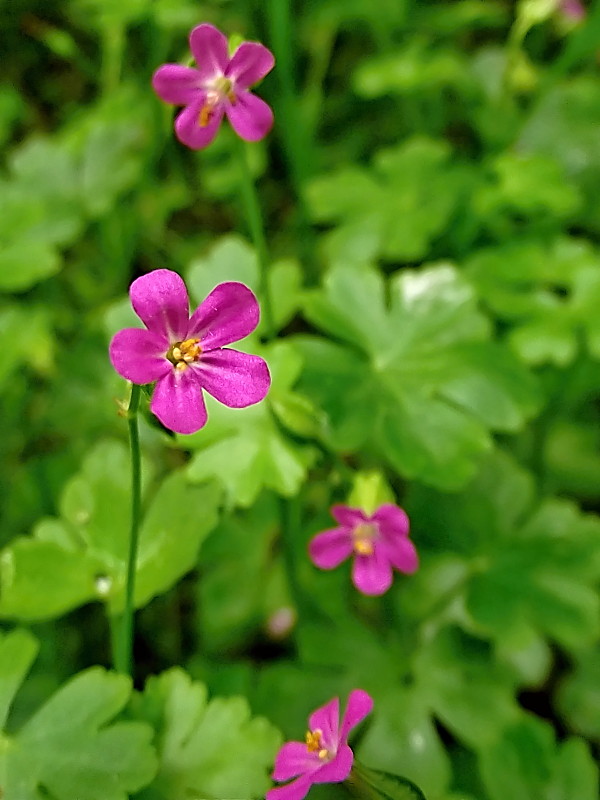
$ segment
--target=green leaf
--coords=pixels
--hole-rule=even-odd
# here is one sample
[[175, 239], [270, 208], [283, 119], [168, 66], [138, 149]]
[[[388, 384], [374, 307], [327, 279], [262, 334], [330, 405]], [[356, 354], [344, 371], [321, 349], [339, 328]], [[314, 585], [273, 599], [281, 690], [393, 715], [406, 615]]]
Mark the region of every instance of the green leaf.
[[201, 684], [193, 682], [182, 670], [175, 668], [157, 677], [150, 678], [143, 694], [134, 699], [133, 708], [135, 716], [151, 723], [157, 732], [157, 745], [160, 762], [158, 774], [152, 784], [140, 794], [140, 800], [187, 800], [192, 796], [210, 800], [221, 798], [251, 799], [264, 794], [271, 784], [267, 774], [271, 769], [275, 753], [280, 743], [280, 734], [266, 719], [258, 717], [252, 718], [246, 700], [240, 697], [216, 698], [208, 702], [206, 688]]
[[551, 221], [566, 221], [574, 218], [582, 204], [581, 194], [573, 183], [566, 178], [565, 171], [555, 159], [540, 155], [506, 152], [496, 157], [490, 164], [490, 177], [475, 191], [473, 199], [473, 211], [487, 229], [501, 240], [506, 240], [511, 234], [516, 235], [521, 232], [524, 218], [531, 226], [536, 225], [542, 230], [547, 231]]
[[14, 698], [36, 656], [38, 649], [38, 644], [35, 638], [28, 632], [24, 630], [16, 630], [4, 635], [0, 631], [0, 726], [4, 728]]
[[413, 689], [396, 688], [389, 684], [377, 697], [376, 710], [358, 744], [357, 752], [360, 762], [367, 762], [373, 769], [399, 772], [420, 786], [423, 792], [432, 797], [443, 797], [452, 777], [450, 761], [438, 734], [428, 706], [427, 698], [424, 694]]
[[0, 251], [0, 291], [14, 292], [27, 290], [40, 281], [58, 272], [62, 265], [61, 260], [57, 252], [42, 242], [25, 242], [12, 243]]
[[477, 252], [466, 263], [467, 272], [477, 287], [483, 299], [499, 318], [509, 326], [508, 338], [513, 347], [526, 362], [537, 365], [548, 362], [563, 366], [571, 362], [577, 354], [582, 333], [592, 354], [598, 358], [600, 354], [600, 324], [598, 320], [597, 308], [600, 301], [600, 271], [598, 267], [598, 252], [585, 240], [561, 236], [550, 240], [522, 239]]
[[328, 413], [332, 447], [353, 451], [369, 442], [400, 474], [446, 488], [457, 488], [472, 476], [478, 459], [491, 445], [489, 430], [518, 431], [536, 408], [539, 394], [532, 378], [511, 355], [490, 341], [487, 320], [477, 311], [474, 291], [454, 269], [444, 265], [416, 271], [405, 270], [391, 278], [389, 308], [384, 301], [385, 285], [376, 271], [358, 266], [334, 267], [326, 277], [324, 289], [308, 294], [305, 305], [306, 317], [327, 332], [351, 345], [352, 349], [310, 336], [296, 340], [306, 360], [300, 387]]
[[375, 157], [372, 170], [357, 167], [343, 168], [331, 175], [315, 179], [308, 187], [308, 206], [316, 222], [334, 223], [338, 226], [328, 237], [328, 253], [335, 260], [362, 263], [378, 256], [392, 260], [416, 260], [426, 255], [432, 241], [446, 229], [466, 184], [465, 169], [452, 165], [450, 149], [444, 142], [417, 136], [394, 149], [380, 151]]
[[586, 745], [582, 740], [570, 739], [557, 746], [554, 740], [554, 732], [549, 724], [530, 716], [510, 726], [491, 746], [484, 748], [481, 757], [481, 770], [490, 800], [529, 800], [533, 797], [543, 800], [596, 800], [598, 785], [598, 769]]
[[200, 562], [203, 575], [198, 587], [199, 599], [199, 616], [205, 652], [218, 654], [233, 646], [264, 622], [264, 596], [275, 538], [279, 531], [279, 505], [276, 497], [265, 493], [259, 497], [251, 508], [224, 518], [208, 538], [203, 547]]
[[16, 366], [21, 363], [22, 356], [16, 343], [20, 341], [23, 333], [27, 328], [30, 318], [26, 310], [16, 305], [10, 305], [0, 309], [0, 349], [3, 355], [0, 361], [0, 385], [6, 380]]
[[245, 507], [250, 506], [263, 488], [271, 489], [286, 497], [295, 495], [305, 478], [308, 468], [315, 460], [314, 448], [296, 443], [284, 435], [273, 411], [295, 394], [290, 390], [302, 368], [302, 359], [290, 343], [273, 344], [265, 353], [272, 375], [272, 387], [265, 401], [244, 409], [230, 409], [207, 397], [209, 421], [206, 427], [198, 433], [180, 440], [188, 447], [197, 450], [186, 472], [191, 482], [200, 482], [216, 477], [225, 489], [229, 502]]
[[559, 688], [557, 699], [560, 711], [572, 729], [592, 740], [600, 738], [600, 716], [598, 712], [600, 705], [600, 685], [597, 678], [600, 673], [600, 646], [596, 643], [593, 647], [578, 654], [576, 664], [573, 670], [564, 680]]
[[[591, 76], [583, 75], [552, 86], [548, 92], [542, 95], [525, 124], [517, 145], [520, 151], [531, 154], [538, 154], [549, 157], [562, 166], [565, 172], [582, 189], [586, 200], [584, 215], [597, 230], [600, 223], [600, 215], [595, 201], [600, 170], [600, 143], [595, 133], [600, 121], [600, 92], [597, 82]], [[589, 32], [592, 36], [591, 45], [598, 34], [590, 25]]]
[[[0, 616], [24, 619], [46, 619], [63, 613], [89, 600], [101, 600], [110, 604], [110, 613], [118, 613], [123, 604], [128, 548], [130, 501], [128, 452], [124, 446], [110, 441], [98, 443], [85, 460], [81, 472], [66, 485], [61, 502], [62, 518], [40, 521], [32, 536], [15, 539], [0, 555], [0, 574], [4, 588], [0, 600]], [[178, 579], [195, 565], [200, 544], [216, 523], [220, 493], [215, 483], [190, 487], [180, 471], [174, 471], [154, 492], [141, 528], [138, 559], [135, 602], [137, 607], [144, 606], [154, 595], [167, 591]], [[142, 470], [148, 479], [149, 469]]]
[[460, 739], [472, 748], [477, 749], [487, 742], [493, 742], [506, 725], [517, 719], [520, 711], [514, 695], [514, 677], [495, 658], [488, 643], [465, 634], [457, 628], [447, 627], [441, 629], [432, 639], [415, 654], [414, 667], [417, 688], [421, 697], [426, 698], [432, 712]]
[[[128, 700], [131, 690], [131, 680], [125, 676], [112, 674], [96, 667], [79, 674], [62, 687], [14, 734], [0, 733], [0, 786], [4, 797], [22, 800], [39, 800], [50, 796], [56, 800], [127, 800], [130, 792], [137, 791], [150, 782], [156, 771], [156, 757], [150, 742], [153, 733], [150, 727], [138, 722], [111, 722]], [[2, 704], [6, 710], [33, 659], [37, 645], [31, 636], [21, 631], [16, 631], [0, 640], [0, 684], [3, 688]]]
[[[548, 498], [540, 502], [535, 502], [531, 478], [508, 457], [498, 453], [487, 459], [479, 475], [461, 494], [446, 495], [416, 486], [406, 507], [424, 531], [424, 541], [437, 550], [461, 552], [467, 555], [467, 566], [460, 593], [477, 628], [493, 638], [502, 647], [521, 649], [535, 634], [561, 642], [564, 647], [575, 648], [586, 642], [592, 642], [599, 632], [598, 613], [600, 609], [595, 583], [600, 575], [600, 558], [598, 554], [600, 523], [597, 517], [583, 514], [571, 503], [562, 499]], [[419, 587], [419, 575], [414, 578]]]
[[[194, 260], [187, 271], [186, 279], [192, 297], [199, 303], [220, 283], [226, 281], [239, 281], [250, 287], [264, 305], [264, 298], [260, 293], [261, 282], [257, 256], [254, 249], [243, 239], [237, 235], [232, 234], [219, 238], [207, 257]], [[300, 267], [296, 261], [287, 259], [274, 262], [269, 268], [268, 284], [275, 325], [279, 331], [289, 322], [298, 309], [302, 279]], [[265, 325], [263, 320], [257, 329], [259, 334]]]
[[426, 800], [425, 796], [416, 785], [407, 779], [390, 773], [367, 768], [355, 761], [351, 775], [348, 782], [349, 788], [359, 797], [368, 797], [374, 800]]

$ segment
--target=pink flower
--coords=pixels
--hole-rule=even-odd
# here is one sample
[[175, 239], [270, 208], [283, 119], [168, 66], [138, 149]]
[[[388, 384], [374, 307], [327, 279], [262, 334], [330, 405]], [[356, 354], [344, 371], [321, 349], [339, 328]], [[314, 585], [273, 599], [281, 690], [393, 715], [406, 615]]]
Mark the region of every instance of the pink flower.
[[248, 141], [261, 140], [270, 130], [273, 123], [273, 114], [269, 106], [261, 99], [248, 91], [250, 86], [263, 78], [274, 67], [274, 57], [266, 47], [256, 42], [243, 42], [229, 58], [227, 37], [210, 24], [202, 24], [192, 30], [189, 38], [190, 48], [196, 62], [196, 68], [174, 64], [164, 64], [154, 74], [151, 85], [162, 100], [168, 103], [185, 106], [175, 120], [175, 132], [180, 141], [192, 149], [201, 149], [212, 143], [225, 113], [238, 136]]
[[350, 693], [347, 707], [340, 728], [339, 721], [339, 699], [335, 698], [314, 712], [309, 719], [309, 728], [305, 742], [289, 742], [283, 745], [277, 754], [273, 777], [277, 782], [297, 778], [285, 786], [277, 787], [267, 792], [266, 800], [302, 800], [308, 792], [312, 784], [341, 782], [347, 779], [350, 773], [354, 758], [353, 752], [347, 743], [348, 733], [369, 714], [373, 707], [373, 700], [364, 690], [356, 689]]
[[367, 595], [381, 595], [390, 588], [393, 577], [393, 568], [405, 573], [414, 573], [418, 567], [418, 558], [414, 545], [409, 539], [409, 522], [407, 514], [399, 507], [388, 503], [380, 506], [372, 516], [366, 515], [363, 511], [342, 505], [336, 505], [330, 510], [340, 527], [319, 533], [309, 543], [310, 557], [316, 566], [323, 569], [333, 569], [354, 553], [352, 580], [357, 589]]
[[265, 361], [259, 357], [223, 347], [250, 334], [257, 327], [260, 312], [257, 300], [249, 288], [238, 282], [224, 282], [214, 289], [190, 317], [188, 296], [184, 282], [177, 273], [161, 268], [135, 280], [130, 287], [130, 298], [135, 311], [148, 329], [131, 328], [120, 331], [112, 339], [109, 350], [111, 362], [120, 375], [136, 384], [157, 382], [153, 393], [150, 409], [166, 427], [178, 433], [191, 434], [203, 427], [207, 419], [202, 388], [228, 407], [240, 408], [259, 402], [266, 396], [270, 385], [270, 375]]
[[562, 0], [560, 7], [560, 10], [566, 19], [573, 22], [581, 22], [586, 16], [586, 10], [584, 5], [578, 0]]

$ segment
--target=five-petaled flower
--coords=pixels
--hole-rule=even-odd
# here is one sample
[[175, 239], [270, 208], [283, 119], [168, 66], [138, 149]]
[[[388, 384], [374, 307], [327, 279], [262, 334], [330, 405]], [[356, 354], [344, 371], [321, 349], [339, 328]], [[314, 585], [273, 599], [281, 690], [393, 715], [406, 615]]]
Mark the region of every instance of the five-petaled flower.
[[152, 81], [153, 88], [161, 99], [168, 103], [185, 106], [175, 120], [175, 132], [181, 142], [192, 149], [201, 149], [212, 143], [225, 113], [238, 136], [248, 141], [261, 140], [270, 130], [273, 123], [273, 114], [269, 106], [260, 98], [248, 91], [249, 87], [263, 78], [274, 67], [274, 57], [266, 47], [257, 42], [243, 42], [229, 58], [227, 38], [211, 24], [201, 24], [190, 31], [190, 48], [196, 62], [196, 68], [174, 64], [165, 64], [155, 72]]
[[418, 557], [414, 546], [408, 537], [409, 531], [409, 520], [407, 514], [398, 506], [389, 503], [381, 505], [370, 517], [361, 510], [341, 505], [334, 506], [330, 511], [340, 527], [319, 533], [309, 543], [309, 554], [314, 564], [321, 569], [333, 569], [354, 553], [352, 580], [357, 589], [367, 595], [381, 595], [390, 588], [393, 578], [393, 568], [405, 573], [414, 573], [418, 567]]
[[166, 269], [158, 269], [135, 280], [129, 289], [133, 309], [147, 327], [123, 329], [113, 337], [109, 349], [111, 362], [120, 375], [136, 384], [156, 383], [151, 402], [150, 409], [166, 427], [178, 433], [187, 434], [198, 431], [206, 423], [207, 415], [202, 388], [228, 407], [240, 408], [260, 402], [269, 391], [270, 377], [267, 365], [262, 358], [222, 346], [242, 339], [255, 329], [259, 320], [259, 306], [254, 294], [244, 284], [233, 282], [220, 283], [207, 297], [190, 317], [188, 296], [184, 282], [178, 274]]
[[341, 725], [339, 721], [339, 699], [335, 698], [314, 712], [309, 719], [309, 728], [304, 742], [288, 742], [282, 746], [277, 755], [272, 779], [278, 781], [295, 780], [284, 786], [274, 788], [267, 792], [266, 800], [303, 800], [313, 783], [340, 783], [348, 778], [355, 757], [347, 742], [349, 732], [369, 714], [373, 707], [373, 701], [368, 693], [360, 689], [355, 689], [350, 693], [346, 710]]

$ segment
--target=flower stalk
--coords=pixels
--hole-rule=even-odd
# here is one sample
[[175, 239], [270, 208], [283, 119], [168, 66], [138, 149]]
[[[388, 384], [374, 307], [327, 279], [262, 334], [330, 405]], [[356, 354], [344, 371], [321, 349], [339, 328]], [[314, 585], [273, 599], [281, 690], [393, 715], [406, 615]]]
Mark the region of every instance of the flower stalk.
[[131, 468], [131, 520], [126, 578], [125, 597], [125, 604], [120, 626], [120, 633], [114, 658], [115, 669], [119, 672], [132, 675], [133, 627], [136, 567], [139, 544], [139, 534], [141, 518], [141, 456], [139, 440], [138, 413], [141, 390], [141, 386], [132, 383], [127, 415], [129, 433]]

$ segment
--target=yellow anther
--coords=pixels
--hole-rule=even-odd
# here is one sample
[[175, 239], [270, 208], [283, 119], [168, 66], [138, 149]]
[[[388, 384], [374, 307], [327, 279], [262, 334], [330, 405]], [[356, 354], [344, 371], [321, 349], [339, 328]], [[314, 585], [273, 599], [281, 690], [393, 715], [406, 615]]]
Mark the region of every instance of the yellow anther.
[[201, 110], [199, 116], [199, 127], [206, 127], [208, 126], [213, 115], [213, 107], [210, 105], [204, 105]]
[[170, 349], [166, 355], [169, 361], [180, 371], [185, 370], [188, 365], [196, 361], [202, 352], [199, 339], [194, 338], [175, 343]]
[[367, 556], [372, 555], [374, 551], [374, 547], [372, 541], [365, 539], [356, 539], [354, 542], [354, 549], [358, 554]]
[[315, 752], [319, 751], [319, 756], [320, 758], [321, 746], [321, 740], [322, 732], [319, 728], [314, 731], [307, 731], [305, 739], [308, 752]]
[[373, 554], [374, 550], [374, 542], [377, 537], [379, 532], [376, 524], [366, 522], [358, 525], [352, 530], [353, 545], [355, 552], [361, 555], [369, 556]]
[[328, 757], [329, 753], [328, 749], [322, 748], [324, 749], [319, 750], [318, 755], [319, 759], [322, 760], [326, 759]]

